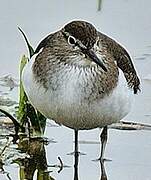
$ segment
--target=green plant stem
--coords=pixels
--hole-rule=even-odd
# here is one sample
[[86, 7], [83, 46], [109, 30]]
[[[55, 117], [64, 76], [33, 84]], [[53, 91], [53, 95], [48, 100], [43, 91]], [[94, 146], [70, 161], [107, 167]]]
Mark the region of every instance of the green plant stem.
[[102, 6], [102, 0], [98, 0], [98, 11], [100, 11]]

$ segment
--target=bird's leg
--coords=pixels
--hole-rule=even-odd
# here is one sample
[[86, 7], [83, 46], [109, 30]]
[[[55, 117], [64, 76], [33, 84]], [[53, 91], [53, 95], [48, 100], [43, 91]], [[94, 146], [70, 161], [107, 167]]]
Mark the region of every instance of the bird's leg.
[[78, 147], [78, 130], [74, 130], [75, 138], [75, 148], [74, 152], [75, 150], [75, 155], [78, 155], [79, 154]]
[[73, 131], [76, 133], [74, 133], [75, 135], [75, 148], [74, 152], [75, 150], [74, 155], [75, 159], [74, 168], [74, 180], [78, 180], [78, 167], [79, 157], [78, 144], [78, 130]]
[[74, 140], [74, 148], [73, 152], [69, 153], [66, 154], [68, 155], [72, 155], [79, 156], [80, 152], [79, 154], [78, 147], [78, 130], [74, 130], [74, 137], [75, 135]]
[[104, 160], [104, 154], [107, 141], [107, 126], [105, 126], [102, 131], [101, 136], [100, 134], [101, 144], [101, 152], [99, 160], [102, 161]]

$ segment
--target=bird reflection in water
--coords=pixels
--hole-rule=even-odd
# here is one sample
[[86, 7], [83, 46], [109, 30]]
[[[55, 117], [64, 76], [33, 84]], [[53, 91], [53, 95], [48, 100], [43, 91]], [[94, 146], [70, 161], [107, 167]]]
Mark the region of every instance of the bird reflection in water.
[[[79, 167], [79, 155], [80, 153], [78, 151], [78, 143], [76, 143], [78, 139], [78, 134], [75, 130], [75, 136], [74, 151], [74, 180], [80, 180], [79, 177], [78, 169]], [[98, 160], [98, 161], [100, 164], [100, 172], [101, 174], [99, 180], [107, 180], [107, 176], [104, 164], [105, 160], [102, 161]]]
[[[36, 176], [37, 177], [36, 179], [39, 180], [54, 180], [54, 178], [53, 177], [49, 175], [48, 166], [47, 162], [45, 149], [44, 145], [45, 145], [44, 141], [36, 138], [32, 139], [28, 140], [30, 139], [23, 138], [23, 140], [20, 140], [18, 147], [22, 153], [26, 153], [29, 154], [30, 157], [28, 158], [26, 157], [22, 159], [18, 159], [17, 158], [16, 163], [18, 163], [20, 170], [19, 172], [20, 176], [20, 180], [26, 180], [24, 179], [31, 180], [35, 179], [35, 177]], [[74, 158], [74, 167], [73, 180], [80, 180], [78, 171], [79, 169], [79, 152], [75, 151]], [[105, 169], [104, 162], [98, 161], [100, 164], [100, 177], [97, 178], [100, 180], [107, 180], [107, 177]], [[75, 145], [75, 149], [77, 148]]]
[[[79, 158], [79, 153], [75, 153], [74, 160], [74, 180], [80, 180], [79, 177], [78, 172]], [[100, 174], [101, 174], [99, 178], [99, 180], [108, 180], [107, 177], [107, 176], [104, 163], [106, 161], [98, 161], [100, 164]]]
[[104, 162], [100, 162], [101, 173], [100, 180], [107, 180], [107, 176], [105, 168]]

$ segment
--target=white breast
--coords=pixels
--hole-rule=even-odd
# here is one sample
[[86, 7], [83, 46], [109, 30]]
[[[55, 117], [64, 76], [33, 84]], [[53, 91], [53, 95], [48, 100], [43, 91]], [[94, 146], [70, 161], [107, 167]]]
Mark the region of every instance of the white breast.
[[85, 97], [87, 92], [83, 92], [80, 88], [79, 83], [80, 82], [82, 86], [85, 81], [85, 75], [83, 71], [79, 76], [78, 68], [75, 72], [75, 69], [71, 69], [68, 73], [64, 73], [67, 75], [60, 80], [61, 84], [60, 88], [56, 89], [55, 91], [50, 88], [46, 91], [42, 86], [35, 82], [32, 72], [32, 67], [33, 61], [32, 59], [25, 67], [22, 78], [25, 91], [27, 94], [29, 99], [33, 105], [37, 109], [48, 118], [54, 120], [58, 123], [60, 123], [71, 128], [82, 129], [90, 129], [107, 125], [116, 122], [120, 120], [127, 115], [130, 110], [133, 93], [131, 89], [128, 88], [127, 83], [123, 74], [121, 70], [119, 70], [119, 79], [117, 87], [113, 91], [109, 96], [106, 96], [102, 99], [95, 101], [91, 103], [82, 100], [84, 95]]

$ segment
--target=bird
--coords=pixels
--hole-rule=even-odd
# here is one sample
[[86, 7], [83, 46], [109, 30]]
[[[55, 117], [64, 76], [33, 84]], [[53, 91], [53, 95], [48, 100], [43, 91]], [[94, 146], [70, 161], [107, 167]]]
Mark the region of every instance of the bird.
[[79, 153], [78, 144], [78, 132], [81, 130], [86, 130], [98, 128], [102, 128], [103, 129], [100, 135], [101, 143], [99, 160], [102, 161], [104, 158], [104, 154], [107, 141], [108, 129], [108, 125], [118, 122], [126, 116], [130, 111], [134, 95], [140, 91], [140, 81], [131, 58], [126, 49], [115, 40], [103, 33], [98, 31], [92, 23], [82, 20], [74, 20], [69, 22], [57, 31], [46, 36], [39, 44], [30, 60], [26, 65], [23, 71], [22, 80], [24, 89], [31, 104], [46, 117], [53, 120], [57, 123], [73, 129], [75, 136], [75, 145], [74, 149], [75, 153]]

